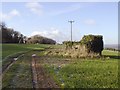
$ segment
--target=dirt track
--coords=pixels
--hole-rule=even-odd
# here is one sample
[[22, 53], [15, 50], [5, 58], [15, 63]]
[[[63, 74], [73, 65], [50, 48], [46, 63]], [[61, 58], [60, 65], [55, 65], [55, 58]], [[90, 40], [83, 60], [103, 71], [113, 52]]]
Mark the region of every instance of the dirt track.
[[7, 59], [9, 62], [3, 65], [2, 66], [2, 74], [6, 72], [14, 63], [17, 59], [23, 56], [25, 54], [20, 54], [16, 55], [17, 56], [7, 58]]
[[[34, 89], [39, 88], [59, 88], [59, 87], [55, 82], [51, 76], [47, 73], [46, 74], [45, 70], [40, 62], [40, 61], [44, 60], [39, 56], [36, 56], [34, 59], [30, 56], [31, 55], [31, 52], [29, 53], [27, 53], [29, 56], [27, 57], [31, 57], [31, 70], [32, 74], [31, 72], [32, 76], [32, 85]], [[3, 72], [8, 71], [6, 70], [10, 70], [9, 69], [13, 64], [14, 66], [14, 62], [17, 61], [13, 59], [16, 58], [15, 56], [14, 58], [8, 58], [12, 61], [11, 62], [7, 64], [4, 68]], [[22, 56], [24, 57], [22, 54], [18, 56], [17, 57]], [[35, 51], [36, 52], [32, 52], [33, 53], [39, 53]], [[26, 54], [24, 55], [26, 56]]]
[[[40, 59], [41, 58], [36, 56], [33, 60], [32, 58], [32, 63], [36, 65], [33, 65], [32, 70], [36, 70], [34, 71], [33, 72], [33, 84], [34, 84], [33, 87], [36, 88], [59, 88], [59, 87], [54, 81], [52, 78], [53, 77], [51, 77], [46, 73], [44, 68], [42, 66], [39, 61]], [[34, 83], [35, 81], [37, 83]]]

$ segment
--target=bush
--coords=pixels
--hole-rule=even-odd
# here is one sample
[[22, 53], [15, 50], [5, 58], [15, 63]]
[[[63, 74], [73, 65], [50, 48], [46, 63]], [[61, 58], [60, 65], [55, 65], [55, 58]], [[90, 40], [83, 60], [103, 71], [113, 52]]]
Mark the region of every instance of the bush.
[[103, 49], [103, 36], [99, 35], [84, 35], [84, 36], [80, 42], [80, 43], [85, 45], [89, 54], [91, 52], [98, 53], [101, 55], [101, 53]]

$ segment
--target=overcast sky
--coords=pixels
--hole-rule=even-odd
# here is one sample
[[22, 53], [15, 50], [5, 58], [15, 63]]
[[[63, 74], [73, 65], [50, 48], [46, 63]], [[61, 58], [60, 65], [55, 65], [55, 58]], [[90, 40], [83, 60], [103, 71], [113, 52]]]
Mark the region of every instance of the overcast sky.
[[76, 21], [73, 23], [73, 40], [80, 40], [83, 36], [84, 35], [92, 34], [99, 35], [103, 35], [103, 39], [105, 44], [117, 44], [118, 42], [118, 3], [116, 2], [102, 2], [104, 3], [96, 2], [83, 2], [85, 3], [79, 2], [39, 2], [41, 3], [36, 2], [32, 3], [28, 2], [6, 2], [2, 3], [2, 11], [0, 11], [0, 16], [2, 17], [2, 21], [4, 21], [7, 25], [9, 27], [14, 28], [14, 30], [18, 31], [27, 36], [31, 36], [37, 34], [39, 34], [46, 37], [51, 38], [57, 41], [57, 42], [61, 42], [65, 40], [70, 40], [70, 22], [69, 24], [68, 20], [72, 20]]

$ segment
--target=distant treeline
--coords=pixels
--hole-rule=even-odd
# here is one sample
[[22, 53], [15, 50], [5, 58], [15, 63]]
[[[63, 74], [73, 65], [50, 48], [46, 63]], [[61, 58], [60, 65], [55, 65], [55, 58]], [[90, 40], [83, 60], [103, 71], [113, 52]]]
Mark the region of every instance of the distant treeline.
[[5, 23], [1, 22], [3, 23], [0, 23], [0, 32], [2, 35], [2, 41], [0, 42], [5, 43], [24, 43], [24, 42], [26, 38], [26, 36], [25, 36], [19, 32], [14, 30], [15, 29], [9, 28], [7, 27]]
[[8, 28], [4, 22], [0, 22], [0, 33], [1, 35], [0, 36], [3, 36], [0, 38], [0, 40], [1, 38], [0, 43], [20, 43], [35, 44], [37, 43], [42, 44], [54, 44], [57, 42], [53, 40], [45, 37], [39, 36], [41, 35], [36, 35], [28, 38], [28, 37], [25, 36], [19, 32], [14, 30], [15, 29], [9, 28]]
[[120, 50], [113, 48], [105, 48], [105, 50], [107, 50], [118, 51], [120, 52]]
[[41, 44], [56, 44], [56, 41], [42, 36], [38, 35], [34, 35], [34, 36], [28, 38], [27, 43], [28, 44], [36, 44], [40, 43]]

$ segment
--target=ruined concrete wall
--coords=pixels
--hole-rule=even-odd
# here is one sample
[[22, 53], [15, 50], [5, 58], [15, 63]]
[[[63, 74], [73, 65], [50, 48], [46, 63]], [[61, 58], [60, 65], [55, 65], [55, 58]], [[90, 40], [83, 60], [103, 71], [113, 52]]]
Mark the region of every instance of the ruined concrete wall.
[[66, 56], [75, 58], [86, 57], [98, 57], [100, 55], [98, 53], [90, 52], [88, 54], [87, 49], [88, 48], [84, 45], [73, 45], [71, 49], [64, 49], [63, 53], [64, 51], [63, 55]]
[[81, 41], [77, 42], [65, 41], [64, 44], [66, 45], [66, 49], [65, 52], [70, 54], [69, 55], [69, 56], [74, 57], [88, 57], [86, 56], [90, 57], [94, 57], [101, 56], [101, 53], [103, 49], [103, 36], [99, 35], [84, 35]]
[[99, 57], [99, 54], [97, 53], [92, 52], [88, 53], [87, 50], [86, 46], [84, 45], [73, 45], [71, 49], [70, 46], [68, 49], [68, 46], [66, 50], [66, 47], [59, 49], [53, 49], [49, 51], [49, 49], [45, 54], [45, 55], [49, 55], [52, 56], [50, 55], [57, 56], [69, 57], [74, 58], [80, 58], [85, 57], [83, 58], [88, 57], [93, 57], [91, 58], [95, 57]]
[[81, 39], [83, 40], [76, 42], [66, 41], [65, 40], [63, 44], [65, 45], [65, 48], [61, 49], [62, 50], [52, 51], [53, 52], [49, 54], [62, 56], [69, 57], [73, 57], [77, 58], [84, 57], [100, 57], [101, 55], [101, 53], [103, 49], [103, 39], [102, 41], [103, 37], [100, 35], [86, 35]]

